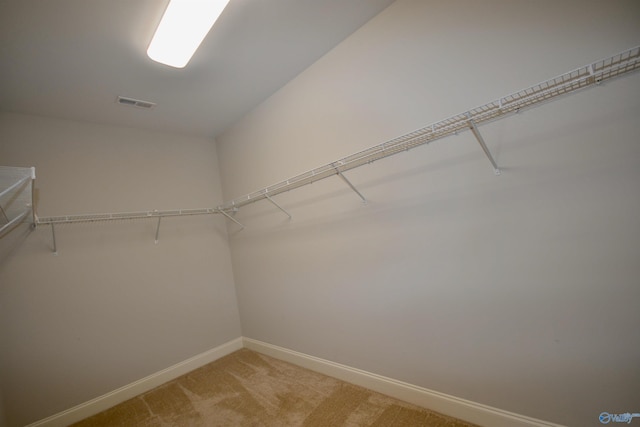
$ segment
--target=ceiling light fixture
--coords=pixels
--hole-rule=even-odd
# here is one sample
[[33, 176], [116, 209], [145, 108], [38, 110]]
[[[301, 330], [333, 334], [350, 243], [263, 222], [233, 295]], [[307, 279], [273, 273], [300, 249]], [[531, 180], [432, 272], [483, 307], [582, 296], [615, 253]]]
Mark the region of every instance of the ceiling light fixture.
[[171, 0], [165, 11], [161, 21], [147, 50], [147, 55], [154, 61], [177, 68], [184, 68], [191, 58], [230, 0]]

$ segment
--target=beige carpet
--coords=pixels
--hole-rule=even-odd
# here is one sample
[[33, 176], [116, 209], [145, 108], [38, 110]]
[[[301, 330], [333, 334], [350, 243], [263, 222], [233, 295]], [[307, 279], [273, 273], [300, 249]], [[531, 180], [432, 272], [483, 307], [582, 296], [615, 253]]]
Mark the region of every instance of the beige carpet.
[[441, 427], [476, 427], [469, 424], [380, 394], [246, 349], [242, 349], [139, 396], [75, 424], [76, 427], [95, 426], [306, 426], [310, 427], [357, 426], [418, 426]]

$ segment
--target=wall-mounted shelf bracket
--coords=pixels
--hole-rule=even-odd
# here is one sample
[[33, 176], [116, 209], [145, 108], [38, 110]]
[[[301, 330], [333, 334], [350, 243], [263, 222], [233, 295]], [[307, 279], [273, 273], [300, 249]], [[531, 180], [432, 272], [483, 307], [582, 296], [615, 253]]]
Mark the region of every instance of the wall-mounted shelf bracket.
[[357, 189], [343, 174], [338, 168], [337, 166], [333, 166], [337, 174], [354, 192], [361, 198], [363, 203], [366, 204], [367, 202], [366, 198], [360, 193]]
[[265, 192], [265, 198], [275, 206], [289, 217], [290, 220], [292, 217], [289, 213], [276, 202]]
[[[469, 118], [468, 123], [469, 127], [491, 163], [494, 169], [495, 175], [500, 175], [501, 172], [496, 163], [484, 140], [477, 127], [474, 121]], [[470, 114], [467, 116], [470, 117]]]
[[222, 214], [230, 220], [237, 224], [243, 229], [246, 227], [241, 223], [235, 219], [230, 215], [228, 213], [221, 209], [218, 209], [218, 212]]
[[52, 238], [53, 246], [53, 253], [54, 255], [58, 255], [57, 248], [56, 239], [55, 228], [55, 224], [53, 223], [51, 223]]
[[[28, 216], [31, 211], [30, 207], [29, 209], [25, 210], [23, 213], [9, 221], [5, 224], [0, 227], [0, 237], [9, 232], [12, 228], [16, 226], [20, 223]], [[6, 215], [2, 215], [5, 217], [6, 219]]]
[[155, 241], [154, 243], [157, 244], [159, 239], [159, 234], [161, 219], [163, 217], [158, 217], [157, 226], [156, 228]]

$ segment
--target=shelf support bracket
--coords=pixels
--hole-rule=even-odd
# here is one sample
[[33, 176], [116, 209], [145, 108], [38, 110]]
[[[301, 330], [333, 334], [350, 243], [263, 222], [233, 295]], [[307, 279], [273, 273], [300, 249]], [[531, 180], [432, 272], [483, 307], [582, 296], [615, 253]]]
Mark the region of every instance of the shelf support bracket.
[[158, 220], [156, 229], [155, 240], [155, 244], [157, 244], [159, 239], [159, 234], [161, 219], [163, 217], [158, 217]]
[[265, 196], [268, 201], [269, 201], [275, 206], [289, 217], [290, 220], [292, 217], [289, 213], [276, 202], [265, 192], [264, 196]]
[[222, 209], [218, 209], [217, 211], [222, 214], [230, 220], [237, 224], [243, 229], [246, 227], [223, 210]]
[[57, 248], [56, 240], [55, 229], [54, 223], [51, 223], [52, 238], [53, 244], [53, 253], [54, 255], [58, 255]]
[[343, 174], [338, 168], [334, 166], [334, 169], [339, 177], [363, 200], [361, 201], [365, 204], [368, 202], [365, 198], [356, 188]]
[[2, 207], [1, 203], [0, 206], [0, 214], [4, 219], [3, 221], [6, 223], [10, 221], [3, 208]]
[[24, 212], [16, 217], [9, 221], [1, 227], [0, 228], [0, 237], [1, 237], [7, 232], [12, 229], [18, 224], [29, 214], [30, 210], [25, 210]]
[[478, 129], [474, 121], [469, 118], [468, 123], [469, 127], [482, 148], [485, 154], [488, 158], [492, 165], [493, 166], [495, 175], [500, 175], [501, 172], [496, 163], [491, 153], [485, 143], [483, 138]]

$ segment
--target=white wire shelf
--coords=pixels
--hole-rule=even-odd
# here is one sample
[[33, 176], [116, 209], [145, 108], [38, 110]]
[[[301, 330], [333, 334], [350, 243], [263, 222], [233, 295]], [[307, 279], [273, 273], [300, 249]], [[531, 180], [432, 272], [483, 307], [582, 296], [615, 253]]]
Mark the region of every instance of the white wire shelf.
[[35, 224], [35, 219], [33, 193], [33, 182], [35, 178], [35, 168], [31, 167], [27, 168], [19, 167], [0, 166], [0, 238], [20, 224], [26, 221]]
[[216, 208], [204, 208], [200, 209], [159, 210], [115, 213], [105, 213], [83, 214], [43, 217], [35, 217], [35, 225], [50, 225], [52, 234], [52, 245], [53, 253], [57, 255], [57, 247], [55, 226], [62, 224], [87, 223], [114, 221], [153, 219], [157, 219], [157, 223], [155, 235], [155, 243], [158, 243], [161, 221], [162, 218], [168, 217], [191, 216], [200, 215], [221, 214], [237, 224], [243, 228], [245, 227], [227, 213]]
[[36, 217], [37, 225], [59, 224], [72, 223], [109, 221], [118, 220], [146, 219], [155, 218], [181, 216], [199, 215], [216, 214], [220, 213], [218, 209], [214, 208], [205, 208], [201, 209], [190, 209], [141, 211], [135, 212], [109, 213], [83, 214], [58, 216], [44, 217]]
[[496, 170], [496, 175], [500, 172], [478, 133], [476, 125], [492, 121], [524, 109], [585, 88], [636, 70], [640, 67], [640, 45], [623, 52], [587, 65], [485, 104], [437, 122], [383, 143], [353, 154], [232, 200], [223, 203], [216, 208], [225, 212], [235, 211], [243, 206], [265, 199], [274, 203], [271, 197], [338, 174], [357, 192], [348, 180], [341, 173], [389, 156], [468, 130], [472, 130]]

